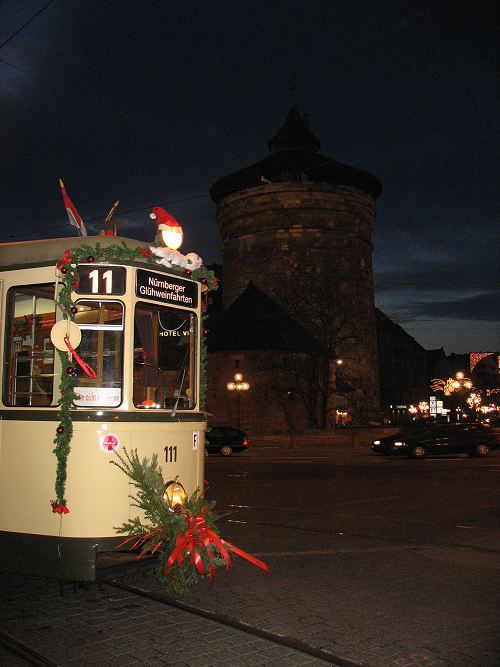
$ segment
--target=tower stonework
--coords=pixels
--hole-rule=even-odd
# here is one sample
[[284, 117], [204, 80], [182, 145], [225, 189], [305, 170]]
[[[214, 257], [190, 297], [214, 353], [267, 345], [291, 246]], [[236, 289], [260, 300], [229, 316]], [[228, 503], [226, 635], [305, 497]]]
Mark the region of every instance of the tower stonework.
[[[210, 193], [217, 205], [217, 219], [221, 235], [224, 272], [223, 305], [226, 310], [251, 283], [270, 296], [295, 317], [302, 307], [305, 314], [313, 301], [323, 301], [325, 307], [335, 304], [340, 324], [336, 339], [331, 341], [333, 358], [343, 358], [342, 372], [349, 381], [352, 399], [366, 415], [377, 412], [379, 406], [378, 369], [372, 259], [372, 237], [375, 219], [375, 202], [382, 189], [378, 180], [367, 172], [341, 164], [319, 153], [320, 142], [309, 130], [308, 123], [293, 106], [282, 128], [268, 144], [271, 155], [259, 162], [221, 179], [212, 186]], [[308, 326], [308, 318], [304, 316], [303, 326]]]

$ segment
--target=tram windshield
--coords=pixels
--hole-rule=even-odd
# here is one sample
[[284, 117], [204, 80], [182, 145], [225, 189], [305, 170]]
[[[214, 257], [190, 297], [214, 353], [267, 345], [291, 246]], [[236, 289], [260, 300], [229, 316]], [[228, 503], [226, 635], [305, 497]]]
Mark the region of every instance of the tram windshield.
[[135, 313], [134, 348], [134, 378], [133, 395], [135, 407], [144, 408], [167, 408], [172, 410], [191, 409], [195, 407], [196, 345], [196, 316], [190, 312], [163, 306], [139, 302], [136, 306]]
[[77, 312], [74, 318], [81, 332], [81, 341], [78, 347], [77, 352], [92, 369], [96, 376], [92, 378], [87, 376], [81, 368], [76, 368], [79, 380], [75, 390], [77, 397], [74, 402], [78, 407], [118, 407], [122, 401], [123, 332], [123, 304], [117, 301], [107, 300], [78, 300], [76, 304]]
[[54, 283], [20, 286], [9, 289], [7, 296], [6, 329], [6, 343], [4, 359], [4, 375], [3, 398], [4, 404], [14, 406], [48, 406], [52, 404], [54, 380], [54, 348], [50, 339], [50, 332], [55, 320]]

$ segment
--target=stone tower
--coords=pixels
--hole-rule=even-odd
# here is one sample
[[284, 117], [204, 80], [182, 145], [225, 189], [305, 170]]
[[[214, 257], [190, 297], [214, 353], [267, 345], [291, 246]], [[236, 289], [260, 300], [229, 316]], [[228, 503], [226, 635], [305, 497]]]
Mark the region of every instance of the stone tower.
[[[241, 295], [250, 282], [277, 301], [294, 316], [302, 300], [305, 311], [314, 298], [321, 298], [326, 306], [334, 303], [344, 323], [342, 331], [333, 342], [332, 356], [344, 359], [342, 370], [356, 389], [357, 400], [366, 414], [376, 412], [379, 404], [377, 351], [372, 262], [372, 236], [375, 218], [375, 203], [382, 190], [380, 182], [368, 172], [336, 162], [320, 153], [320, 141], [311, 133], [307, 119], [292, 106], [281, 129], [268, 143], [270, 155], [262, 160], [216, 181], [209, 192], [217, 207], [217, 219], [221, 234], [224, 271], [223, 302], [225, 310]], [[307, 327], [307, 316], [302, 323]]]

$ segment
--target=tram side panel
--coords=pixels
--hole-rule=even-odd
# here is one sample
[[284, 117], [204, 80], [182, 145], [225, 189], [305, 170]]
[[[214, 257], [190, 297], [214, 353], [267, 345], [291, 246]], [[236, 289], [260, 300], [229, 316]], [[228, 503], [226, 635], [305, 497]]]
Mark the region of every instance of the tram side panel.
[[2, 501], [0, 505], [0, 534], [3, 546], [0, 552], [0, 569], [71, 579], [92, 580], [96, 579], [96, 563], [98, 554], [115, 548], [123, 538], [117, 535], [115, 528], [141, 513], [131, 499], [137, 493], [128, 477], [110, 461], [118, 459], [112, 448], [118, 443], [119, 449], [137, 449], [139, 457], [151, 459], [156, 453], [166, 482], [178, 478], [190, 493], [197, 488], [199, 478], [203, 479], [204, 453], [204, 436], [203, 423], [131, 423], [119, 424], [74, 422], [74, 435], [68, 465], [66, 496], [70, 513], [62, 516], [51, 511], [50, 500], [53, 496], [56, 464], [53, 448], [54, 422], [5, 420], [1, 422], [2, 445], [0, 467], [0, 484]]

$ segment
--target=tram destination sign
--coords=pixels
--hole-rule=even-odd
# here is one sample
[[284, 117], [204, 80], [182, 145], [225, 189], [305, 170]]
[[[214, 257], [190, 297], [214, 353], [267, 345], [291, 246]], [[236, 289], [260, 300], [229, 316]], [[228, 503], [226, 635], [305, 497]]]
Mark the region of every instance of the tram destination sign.
[[191, 308], [196, 308], [198, 304], [198, 290], [197, 283], [174, 277], [139, 269], [138, 268], [136, 276], [136, 297], [158, 301], [171, 305], [176, 305]]

